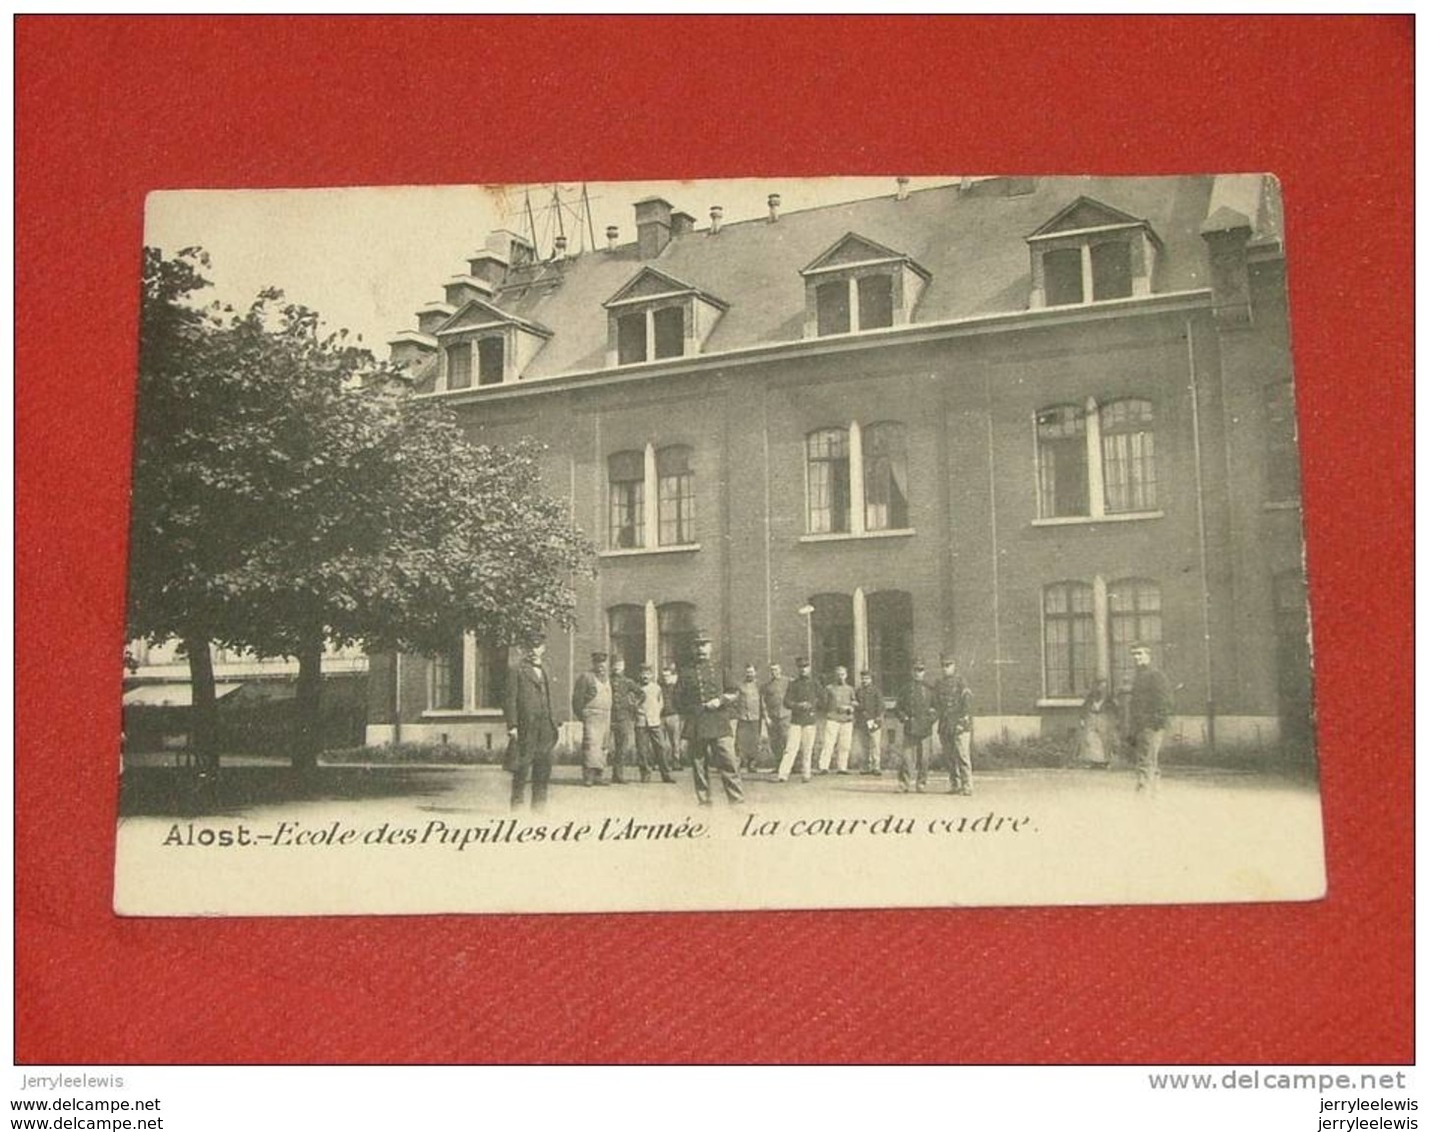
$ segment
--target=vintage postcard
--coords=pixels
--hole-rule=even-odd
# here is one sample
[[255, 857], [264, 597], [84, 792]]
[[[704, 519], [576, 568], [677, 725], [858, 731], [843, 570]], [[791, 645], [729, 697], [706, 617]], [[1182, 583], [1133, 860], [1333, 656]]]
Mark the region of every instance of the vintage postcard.
[[1240, 174], [1171, 177], [973, 176], [152, 193], [146, 217], [115, 910], [137, 916], [565, 912], [1313, 900], [1325, 894], [1282, 209], [1274, 177]]

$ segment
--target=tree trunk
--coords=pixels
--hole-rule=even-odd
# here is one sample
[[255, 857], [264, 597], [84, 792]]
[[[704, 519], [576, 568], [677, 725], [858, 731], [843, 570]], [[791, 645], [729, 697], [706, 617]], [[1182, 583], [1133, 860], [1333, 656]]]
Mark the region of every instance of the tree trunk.
[[320, 633], [303, 643], [298, 652], [299, 668], [296, 689], [296, 723], [292, 761], [293, 768], [303, 771], [310, 771], [316, 769], [318, 753], [321, 747], [321, 725], [320, 718], [321, 698], [323, 639]]
[[207, 638], [185, 635], [184, 645], [189, 661], [192, 703], [190, 713], [189, 751], [194, 765], [201, 770], [217, 770], [219, 765], [217, 704], [214, 674], [209, 644]]

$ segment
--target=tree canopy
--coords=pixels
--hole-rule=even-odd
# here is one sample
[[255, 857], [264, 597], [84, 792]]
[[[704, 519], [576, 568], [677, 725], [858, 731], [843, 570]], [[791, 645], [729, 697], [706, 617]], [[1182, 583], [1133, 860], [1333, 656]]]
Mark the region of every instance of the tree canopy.
[[265, 290], [245, 312], [194, 306], [208, 260], [195, 248], [170, 259], [146, 248], [134, 473], [129, 635], [211, 641], [265, 655], [297, 655], [313, 701], [323, 643], [434, 652], [463, 629], [508, 644], [574, 619], [573, 577], [589, 570], [594, 551], [559, 503], [542, 492], [538, 449], [531, 443], [501, 449], [471, 442], [449, 410], [410, 394], [400, 372], [380, 362], [342, 331], [325, 333], [317, 313]]

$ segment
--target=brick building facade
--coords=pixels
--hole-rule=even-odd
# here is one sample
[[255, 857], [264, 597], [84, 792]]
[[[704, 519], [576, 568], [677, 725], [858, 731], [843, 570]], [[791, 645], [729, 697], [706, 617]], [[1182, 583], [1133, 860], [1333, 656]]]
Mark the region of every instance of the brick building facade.
[[[601, 547], [597, 578], [579, 588], [579, 628], [549, 642], [558, 697], [565, 698], [590, 649], [609, 647], [635, 665], [677, 655], [695, 626], [708, 628], [729, 671], [810, 652], [818, 669], [871, 667], [889, 696], [906, 680], [913, 657], [958, 656], [975, 691], [979, 736], [1063, 733], [1093, 678], [1126, 679], [1130, 640], [1147, 638], [1177, 691], [1179, 733], [1200, 742], [1309, 745], [1309, 670], [1291, 371], [1278, 187], [1267, 177], [990, 178], [786, 213], [773, 195], [768, 218], [702, 227], [660, 198], [635, 205], [636, 239], [577, 256], [540, 258], [521, 237], [500, 232], [392, 344], [420, 395], [446, 400], [481, 442], [543, 441], [547, 489], [568, 498], [574, 519]], [[456, 634], [445, 657], [372, 658], [368, 741], [437, 740], [491, 747], [504, 740], [499, 711], [506, 650]]]

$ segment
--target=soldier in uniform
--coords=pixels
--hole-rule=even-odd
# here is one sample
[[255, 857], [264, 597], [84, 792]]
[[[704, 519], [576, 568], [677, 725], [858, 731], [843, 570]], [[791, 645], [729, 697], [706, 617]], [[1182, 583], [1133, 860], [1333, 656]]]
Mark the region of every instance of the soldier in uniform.
[[712, 641], [704, 631], [698, 631], [694, 636], [695, 662], [680, 675], [681, 701], [697, 798], [700, 805], [712, 805], [709, 775], [711, 767], [719, 772], [728, 801], [732, 803], [743, 803], [744, 793], [736, 760], [732, 730], [731, 711], [738, 690], [723, 679], [711, 660]]
[[812, 675], [809, 659], [800, 656], [796, 661], [797, 677], [788, 685], [783, 704], [791, 712], [787, 740], [778, 771], [777, 779], [782, 782], [788, 781], [797, 754], [799, 760], [801, 777], [805, 783], [811, 780], [811, 759], [817, 731], [817, 713], [823, 692]]
[[865, 669], [860, 672], [860, 683], [855, 692], [854, 737], [861, 756], [863, 775], [881, 775], [882, 726], [885, 708], [882, 690], [874, 683], [872, 671]]
[[662, 717], [664, 694], [651, 665], [642, 665], [636, 723], [636, 746], [641, 782], [649, 782], [651, 769], [658, 769], [662, 782], [671, 783], [675, 781], [671, 775], [663, 736]]
[[635, 756], [636, 738], [636, 717], [641, 696], [639, 685], [625, 673], [625, 659], [617, 655], [611, 660], [612, 670], [610, 680], [612, 705], [611, 710], [611, 763], [612, 781], [616, 784], [624, 784], [626, 780], [624, 772], [626, 763]]
[[848, 679], [848, 669], [842, 665], [837, 665], [834, 681], [826, 687], [824, 698], [825, 715], [824, 744], [820, 753], [819, 773], [828, 772], [832, 756], [833, 768], [840, 775], [848, 775], [854, 722], [856, 693]]
[[544, 669], [545, 643], [538, 640], [525, 649], [523, 660], [509, 678], [504, 713], [508, 734], [508, 770], [512, 773], [511, 806], [515, 810], [524, 804], [526, 783], [530, 780], [532, 809], [539, 811], [545, 807], [552, 767], [552, 752], [557, 740], [558, 728], [553, 712], [549, 676]]
[[755, 773], [758, 768], [761, 722], [761, 694], [757, 679], [757, 668], [752, 664], [745, 667], [743, 681], [738, 685], [735, 705], [736, 751], [742, 773]]
[[912, 786], [920, 793], [926, 789], [928, 763], [927, 742], [932, 733], [936, 719], [931, 688], [924, 681], [925, 665], [920, 661], [915, 661], [912, 678], [897, 702], [894, 713], [903, 725], [903, 745], [899, 773], [899, 790], [907, 793]]
[[607, 653], [594, 651], [591, 655], [591, 670], [578, 677], [572, 692], [572, 715], [582, 723], [582, 742], [581, 746], [583, 782], [586, 786], [607, 786], [604, 774], [607, 764], [607, 753], [613, 696], [607, 673]]
[[786, 707], [784, 701], [790, 682], [783, 674], [782, 667], [777, 663], [772, 663], [769, 668], [770, 678], [761, 688], [761, 714], [767, 733], [770, 751], [775, 762], [776, 772], [785, 750], [789, 731], [790, 710]]
[[937, 714], [939, 739], [949, 769], [950, 793], [967, 796], [972, 794], [972, 772], [970, 754], [973, 721], [971, 711], [972, 693], [957, 670], [956, 660], [948, 655], [942, 658], [943, 674], [934, 689], [934, 706]]
[[676, 666], [671, 662], [665, 666], [661, 676], [663, 703], [661, 710], [661, 723], [671, 769], [678, 769], [683, 765], [684, 731], [679, 702], [678, 677]]

